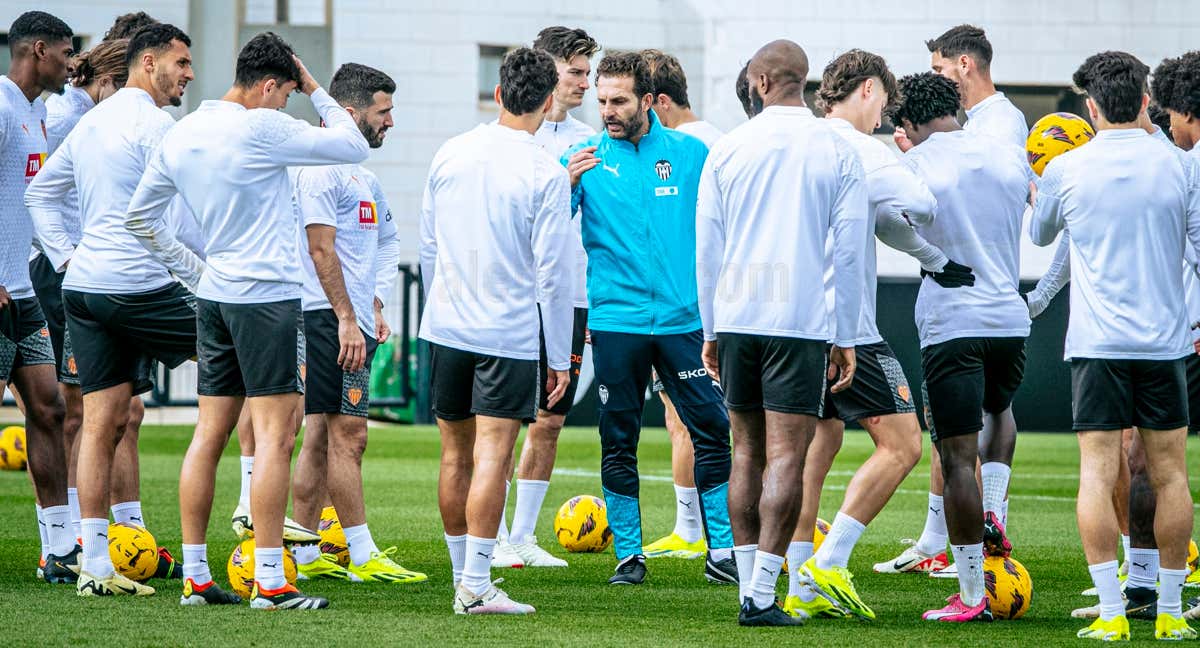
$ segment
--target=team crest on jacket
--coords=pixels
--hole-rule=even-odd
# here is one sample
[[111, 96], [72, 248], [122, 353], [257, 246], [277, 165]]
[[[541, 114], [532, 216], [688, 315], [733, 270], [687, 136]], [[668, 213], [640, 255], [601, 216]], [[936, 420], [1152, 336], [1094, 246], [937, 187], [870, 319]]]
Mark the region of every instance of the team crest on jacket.
[[672, 171], [672, 166], [670, 162], [664, 159], [665, 160], [660, 160], [655, 163], [655, 170], [659, 178], [664, 181], [668, 180], [670, 178]]
[[607, 404], [609, 396], [609, 391], [605, 385], [600, 385], [598, 389], [598, 394], [602, 404]]

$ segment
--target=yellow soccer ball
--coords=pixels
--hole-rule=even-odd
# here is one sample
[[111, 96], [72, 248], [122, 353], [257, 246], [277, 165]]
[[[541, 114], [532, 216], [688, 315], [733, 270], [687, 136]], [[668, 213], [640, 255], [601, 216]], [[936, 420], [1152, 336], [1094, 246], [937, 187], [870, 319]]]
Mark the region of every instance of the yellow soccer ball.
[[144, 582], [155, 575], [158, 564], [158, 546], [154, 537], [144, 527], [123, 523], [112, 523], [108, 530], [108, 544], [110, 557], [116, 570], [124, 576], [138, 582]]
[[1189, 540], [1187, 559], [1189, 574], [1196, 571], [1200, 566], [1200, 548], [1194, 540]]
[[1096, 133], [1086, 120], [1072, 113], [1056, 112], [1044, 116], [1035, 123], [1026, 140], [1026, 149], [1028, 161], [1034, 172], [1040, 176], [1050, 160], [1091, 140]]
[[25, 428], [20, 426], [9, 426], [0, 431], [0, 470], [11, 470], [16, 471], [25, 470], [27, 462], [26, 437]]
[[831, 524], [822, 519], [818, 518], [816, 521], [813, 538], [813, 549], [814, 553], [819, 550], [825, 538], [831, 529]]
[[[252, 594], [254, 583], [255, 562], [254, 558], [255, 540], [251, 538], [243, 541], [234, 548], [227, 565], [227, 572], [232, 590], [244, 599], [249, 600]], [[295, 584], [297, 576], [295, 560], [290, 551], [285, 548], [284, 553], [284, 570], [286, 581], [290, 584]]]
[[984, 559], [984, 570], [985, 584], [990, 608], [995, 619], [1020, 619], [1029, 608], [1032, 596], [1032, 583], [1030, 575], [1023, 565], [1011, 557], [990, 556]]
[[612, 532], [607, 520], [607, 512], [605, 503], [601, 498], [589, 495], [578, 495], [570, 499], [559, 508], [555, 518], [555, 532], [560, 545], [569, 552], [578, 552], [597, 553], [605, 551], [612, 543]]
[[320, 537], [320, 552], [334, 556], [340, 565], [344, 567], [349, 564], [349, 555], [346, 536], [334, 508], [330, 506], [323, 509], [318, 527], [318, 533]]

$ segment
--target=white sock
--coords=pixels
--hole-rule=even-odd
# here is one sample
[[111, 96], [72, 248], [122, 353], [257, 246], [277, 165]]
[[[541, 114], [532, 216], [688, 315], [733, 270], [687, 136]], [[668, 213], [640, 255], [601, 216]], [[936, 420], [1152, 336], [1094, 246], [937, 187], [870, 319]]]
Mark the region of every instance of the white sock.
[[927, 556], [933, 556], [944, 552], [948, 541], [948, 534], [945, 520], [943, 496], [930, 493], [928, 497], [928, 504], [927, 517], [923, 531], [916, 545], [917, 551]]
[[77, 538], [81, 537], [80, 521], [81, 517], [77, 488], [68, 488], [67, 491], [68, 504], [70, 511], [73, 535]]
[[310, 544], [308, 545], [298, 545], [293, 547], [292, 551], [295, 562], [299, 565], [311, 563], [321, 558], [320, 544]]
[[274, 590], [284, 587], [286, 583], [283, 561], [283, 547], [269, 548], [256, 547], [254, 554], [255, 558], [255, 580], [262, 589]]
[[1002, 462], [989, 462], [981, 464], [982, 495], [983, 512], [993, 512], [997, 518], [1002, 520], [1004, 516], [1003, 504], [1007, 493], [1012, 468]]
[[1178, 619], [1182, 614], [1182, 590], [1188, 574], [1187, 569], [1163, 569], [1158, 572], [1159, 584], [1157, 610], [1158, 614], [1167, 614]]
[[772, 554], [760, 550], [755, 552], [753, 574], [751, 586], [751, 594], [755, 607], [761, 609], [771, 606], [775, 601], [775, 591], [779, 573], [785, 557]]
[[750, 595], [751, 589], [750, 588], [753, 575], [755, 555], [757, 550], [757, 544], [751, 544], [747, 545], [741, 545], [733, 547], [733, 553], [738, 572], [739, 586], [739, 603]]
[[698, 490], [694, 487], [685, 487], [674, 484], [676, 500], [676, 520], [673, 533], [689, 543], [694, 543], [702, 537], [703, 531], [699, 509], [700, 505]]
[[116, 504], [111, 507], [114, 522], [128, 524], [144, 528], [146, 527], [144, 520], [140, 501], [130, 501]]
[[1009, 509], [1010, 500], [1006, 498], [1002, 503], [1001, 508], [1001, 522], [1005, 527], [1007, 533], [1008, 522], [1007, 518]]
[[83, 545], [83, 561], [82, 570], [100, 579], [107, 578], [115, 571], [109, 554], [107, 533], [109, 525], [109, 520], [100, 518], [86, 518], [81, 520], [81, 525]]
[[354, 565], [359, 566], [369, 561], [373, 553], [378, 553], [379, 551], [368, 529], [368, 525], [364, 524], [352, 527], [344, 528], [350, 558]]
[[510, 541], [515, 544], [528, 542], [535, 533], [537, 519], [549, 485], [548, 481], [518, 479], [515, 511], [510, 534]]
[[48, 537], [48, 532], [43, 510], [40, 505], [35, 504], [41, 547], [41, 558], [44, 560], [49, 553], [50, 547]]
[[207, 559], [207, 544], [182, 544], [183, 558], [183, 577], [186, 579], [190, 578], [197, 586], [213, 581]]
[[49, 553], [59, 556], [65, 556], [71, 552], [75, 545], [75, 537], [71, 532], [69, 506], [63, 505], [47, 507], [42, 510], [42, 514], [46, 523], [47, 539], [49, 547]]
[[[1099, 596], [1100, 618], [1105, 621], [1109, 621], [1116, 617], [1124, 614], [1125, 608], [1118, 576], [1118, 564], [1116, 560], [1094, 565], [1089, 565], [1089, 571]], [[1162, 602], [1160, 597], [1159, 606]]]
[[240, 456], [241, 472], [241, 486], [239, 500], [239, 504], [248, 509], [250, 506], [250, 488], [254, 462], [254, 456]]
[[489, 590], [491, 562], [496, 539], [492, 538], [480, 538], [468, 534], [465, 539], [465, 562], [462, 573], [461, 584], [474, 595], [481, 595]]
[[985, 595], [985, 585], [983, 569], [983, 543], [969, 545], [951, 545], [952, 551], [958, 570], [958, 577], [960, 588], [960, 598], [965, 605], [972, 607], [979, 604]]
[[726, 547], [724, 548], [711, 548], [709, 551], [712, 560], [718, 562], [732, 557], [732, 547]]
[[834, 522], [820, 549], [816, 554], [816, 560], [818, 568], [825, 569], [832, 567], [847, 567], [849, 558], [855, 546], [865, 529], [865, 525], [845, 514], [838, 512]]
[[1129, 535], [1123, 534], [1121, 536], [1121, 543], [1123, 551], [1123, 557], [1126, 562], [1130, 559], [1131, 549], [1131, 540]]
[[789, 579], [787, 596], [801, 596], [802, 588], [799, 579], [800, 568], [813, 554], [813, 542], [791, 541], [788, 546], [786, 556], [789, 567]]
[[466, 534], [454, 536], [445, 533], [444, 536], [451, 562], [452, 568], [453, 582], [456, 588], [462, 579], [462, 574], [465, 560], [466, 540]]
[[1129, 569], [1127, 581], [1127, 587], [1156, 588], [1160, 576], [1159, 561], [1159, 549], [1131, 548], [1127, 554], [1129, 561]]
[[510, 538], [509, 529], [506, 515], [508, 498], [511, 484], [511, 481], [505, 481], [505, 497], [498, 529], [497, 532], [497, 540], [504, 543], [508, 543]]

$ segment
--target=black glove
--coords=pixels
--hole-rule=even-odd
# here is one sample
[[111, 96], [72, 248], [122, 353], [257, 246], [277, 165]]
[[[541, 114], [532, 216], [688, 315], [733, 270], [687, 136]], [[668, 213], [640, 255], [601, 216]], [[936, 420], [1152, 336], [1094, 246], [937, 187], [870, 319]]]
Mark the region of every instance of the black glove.
[[975, 282], [975, 277], [971, 268], [957, 263], [949, 259], [941, 272], [928, 272], [922, 268], [921, 277], [929, 276], [939, 285], [945, 288], [956, 288], [966, 286], [974, 286]]

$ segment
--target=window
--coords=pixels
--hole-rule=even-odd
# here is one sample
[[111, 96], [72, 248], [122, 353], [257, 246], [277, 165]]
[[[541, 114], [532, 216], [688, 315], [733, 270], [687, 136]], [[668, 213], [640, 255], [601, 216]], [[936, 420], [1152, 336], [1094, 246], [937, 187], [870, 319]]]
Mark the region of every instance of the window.
[[1089, 120], [1083, 95], [1077, 94], [1072, 87], [1056, 86], [1003, 85], [996, 87], [1025, 115], [1027, 123], [1032, 126], [1041, 117], [1054, 112], [1070, 112]]
[[503, 58], [514, 47], [480, 44], [478, 60], [478, 99], [480, 103], [492, 104], [495, 88], [499, 83], [499, 71]]

